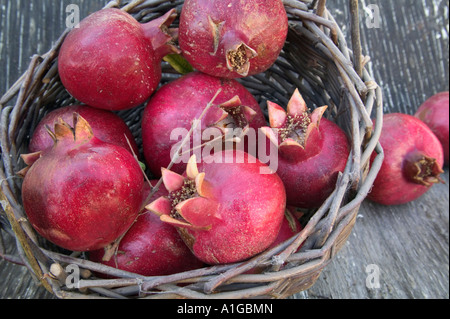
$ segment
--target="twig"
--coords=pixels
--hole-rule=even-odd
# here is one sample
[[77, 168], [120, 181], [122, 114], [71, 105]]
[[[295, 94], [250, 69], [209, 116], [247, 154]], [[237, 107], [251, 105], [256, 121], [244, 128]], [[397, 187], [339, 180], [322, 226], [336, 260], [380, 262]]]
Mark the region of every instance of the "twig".
[[351, 29], [352, 45], [354, 57], [354, 67], [358, 75], [362, 78], [363, 72], [362, 57], [362, 53], [360, 35], [359, 7], [359, 0], [350, 0], [351, 24]]
[[326, 0], [319, 0], [317, 8], [317, 15], [323, 17], [326, 10]]

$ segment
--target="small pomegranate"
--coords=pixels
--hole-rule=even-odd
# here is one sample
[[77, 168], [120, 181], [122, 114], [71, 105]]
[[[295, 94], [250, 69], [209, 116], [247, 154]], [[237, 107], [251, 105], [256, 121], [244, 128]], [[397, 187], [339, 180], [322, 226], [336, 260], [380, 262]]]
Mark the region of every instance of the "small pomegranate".
[[145, 102], [159, 85], [161, 78], [161, 59], [170, 52], [179, 52], [171, 43], [177, 36], [177, 30], [172, 30], [168, 28], [177, 16], [174, 9], [159, 18], [144, 24], [140, 23], [127, 13], [118, 9], [111, 8], [98, 11], [81, 21], [79, 27], [72, 30], [67, 36], [60, 50], [58, 62], [59, 72], [63, 84], [70, 94], [83, 103], [98, 108], [117, 111], [132, 108]]
[[[266, 121], [258, 103], [249, 91], [235, 80], [222, 79], [197, 72], [193, 72], [178, 79], [164, 86], [156, 92], [147, 105], [143, 115], [142, 126], [142, 133], [144, 154], [149, 168], [155, 176], [161, 176], [161, 168], [167, 168], [171, 161], [173, 148], [183, 140], [183, 136], [172, 136], [173, 130], [183, 130], [187, 133], [191, 128], [193, 121], [199, 118], [218, 90], [222, 90], [214, 102], [214, 106], [210, 108], [208, 113], [201, 120], [200, 135], [208, 128], [215, 128], [225, 136], [228, 129], [239, 128], [243, 130], [250, 128], [256, 129], [264, 125]], [[172, 171], [182, 174], [186, 168], [186, 164], [192, 154], [187, 154], [186, 160], [177, 163], [172, 167]], [[186, 145], [189, 150], [193, 148], [196, 134], [192, 134], [191, 143]], [[209, 139], [204, 140], [199, 136], [199, 145], [206, 143]]]
[[113, 242], [129, 228], [136, 218], [142, 205], [143, 187], [144, 178], [140, 166], [130, 152], [119, 146], [103, 142], [94, 136], [88, 123], [81, 116], [75, 115], [73, 128], [62, 120], [55, 124], [53, 132], [49, 131], [55, 141], [54, 147], [40, 152], [22, 156], [28, 167], [20, 173], [24, 177], [22, 189], [23, 206], [30, 222], [39, 234], [60, 247], [74, 251], [86, 251], [99, 249]]
[[288, 31], [288, 19], [286, 11], [281, 0], [251, 0], [247, 1], [235, 0], [186, 0], [180, 16], [179, 43], [184, 56], [197, 70], [223, 78], [240, 78], [264, 72], [274, 64], [280, 53], [286, 40]]
[[444, 160], [446, 165], [450, 164], [449, 163], [449, 91], [439, 93], [433, 96], [426, 101], [420, 106], [415, 115], [418, 118], [428, 125], [435, 135], [437, 136], [443, 147], [444, 153]]
[[385, 158], [380, 171], [368, 196], [369, 200], [385, 205], [395, 205], [404, 204], [415, 200], [428, 191], [433, 184], [441, 182], [439, 175], [443, 172], [442, 169], [444, 158], [442, 146], [437, 138], [425, 123], [413, 116], [400, 113], [384, 114], [383, 123], [383, 130], [379, 141], [384, 150]]
[[[52, 127], [57, 123], [60, 118], [67, 123], [73, 119], [73, 114], [76, 113], [83, 117], [88, 122], [92, 129], [94, 136], [102, 141], [115, 144], [131, 151], [135, 154], [139, 154], [139, 150], [135, 140], [130, 130], [124, 121], [117, 115], [109, 111], [99, 109], [84, 105], [74, 105], [56, 109], [46, 115], [40, 122], [35, 129], [29, 145], [29, 151], [33, 153], [44, 150], [53, 146], [54, 141], [47, 131], [47, 127]], [[130, 150], [130, 144], [133, 149]]]
[[318, 208], [335, 189], [338, 173], [344, 171], [349, 156], [350, 148], [347, 136], [339, 126], [322, 116], [328, 107], [324, 106], [316, 109], [309, 114], [306, 104], [298, 90], [295, 91], [287, 107], [287, 113], [281, 106], [268, 101], [269, 118], [271, 127], [263, 127], [262, 130], [273, 144], [278, 145], [278, 174], [283, 181], [286, 187], [288, 205], [303, 208]]
[[[270, 247], [271, 248], [278, 246], [303, 230], [303, 228], [299, 221], [294, 215], [291, 211], [293, 209], [289, 207], [287, 207], [285, 213], [285, 217], [283, 220], [282, 227], [281, 225], [280, 231], [275, 241]], [[300, 250], [301, 246], [297, 249]]]
[[150, 204], [146, 208], [160, 216], [161, 220], [177, 227], [186, 244], [190, 247], [195, 256], [207, 264], [224, 264], [245, 260], [267, 249], [277, 238], [284, 216], [286, 201], [285, 189], [282, 182], [276, 174], [260, 174], [261, 168], [267, 166], [243, 151], [227, 150], [210, 156], [197, 165], [195, 155], [188, 163], [185, 177], [166, 169], [162, 169], [162, 174], [165, 187], [169, 192], [169, 196], [160, 198]]
[[[272, 245], [268, 249], [274, 248], [288, 240], [303, 230], [303, 228], [299, 221], [293, 214], [290, 207], [288, 207], [285, 212], [285, 218], [284, 218], [278, 235], [276, 239]], [[265, 268], [264, 266], [257, 266], [251, 270], [246, 272], [246, 274], [258, 274], [264, 272]], [[301, 246], [296, 250], [299, 251]]]
[[[175, 227], [161, 221], [158, 216], [148, 211], [139, 215], [136, 221], [121, 240], [118, 247], [116, 256], [111, 258], [106, 257], [104, 249], [93, 251], [88, 254], [91, 261], [98, 262], [116, 268], [145, 276], [162, 276], [200, 268], [205, 265], [195, 257], [183, 241]], [[151, 201], [155, 200], [162, 196], [169, 196], [167, 191], [163, 186], [152, 196]], [[146, 199], [151, 190], [148, 184], [144, 185], [144, 198]], [[156, 185], [158, 181], [152, 181], [152, 186]]]

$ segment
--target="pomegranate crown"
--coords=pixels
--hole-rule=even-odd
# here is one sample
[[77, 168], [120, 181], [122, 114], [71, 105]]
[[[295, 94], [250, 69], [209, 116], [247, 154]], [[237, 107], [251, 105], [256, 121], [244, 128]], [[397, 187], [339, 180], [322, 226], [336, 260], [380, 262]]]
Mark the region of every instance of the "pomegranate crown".
[[224, 26], [225, 22], [214, 22], [212, 18], [208, 16], [208, 20], [210, 25], [214, 42], [214, 51], [210, 53], [215, 56], [218, 51], [221, 41], [225, 47], [226, 59], [226, 63], [227, 67], [230, 71], [238, 73], [240, 76], [245, 77], [249, 74], [251, 64], [250, 63], [251, 59], [257, 57], [259, 53], [245, 43], [242, 39], [244, 35], [231, 31], [226, 32], [224, 36], [221, 38], [222, 29]]
[[159, 57], [162, 58], [166, 55], [171, 54], [181, 54], [181, 52], [174, 44], [178, 38], [178, 28], [170, 28], [171, 25], [177, 17], [176, 9], [170, 9], [167, 13], [160, 17], [152, 20], [142, 25], [146, 37], [151, 40], [151, 43], [154, 50]]
[[[55, 145], [59, 144], [62, 141], [68, 141], [69, 143], [82, 144], [87, 142], [91, 140], [94, 136], [92, 129], [88, 122], [81, 116], [77, 113], [73, 113], [73, 128], [61, 118], [55, 123], [53, 131], [49, 126], [46, 126], [46, 130], [53, 140]], [[43, 151], [27, 154], [22, 154], [21, 157], [27, 166], [16, 174], [19, 176], [24, 178], [28, 171], [35, 162], [42, 157]]]
[[161, 197], [146, 206], [147, 210], [160, 216], [161, 221], [172, 225], [178, 227], [195, 230], [209, 230], [212, 226], [214, 219], [218, 219], [217, 213], [218, 207], [218, 203], [214, 200], [212, 188], [209, 182], [205, 181], [205, 173], [200, 173], [198, 169], [196, 156], [195, 155], [190, 158], [186, 171], [186, 177], [183, 176], [164, 168], [162, 170], [162, 177], [163, 183], [170, 195]]
[[205, 117], [205, 124], [214, 123], [208, 126], [213, 126], [221, 130], [224, 136], [228, 136], [234, 129], [239, 128], [243, 130], [243, 135], [248, 130], [250, 124], [256, 115], [257, 113], [251, 108], [242, 104], [241, 99], [236, 95], [231, 99], [215, 107], [209, 109], [209, 110]]
[[262, 131], [269, 139], [273, 143], [278, 146], [280, 152], [284, 153], [301, 152], [305, 150], [307, 144], [313, 133], [319, 131], [320, 122], [328, 106], [324, 106], [317, 108], [311, 113], [309, 111], [305, 102], [298, 89], [296, 89], [287, 106], [287, 111], [277, 104], [268, 100], [268, 107], [270, 127], [263, 127]]
[[427, 156], [416, 150], [414, 150], [408, 154], [404, 161], [403, 168], [404, 173], [408, 179], [412, 182], [426, 187], [430, 187], [434, 184], [441, 183], [445, 183], [440, 176], [444, 172], [442, 168], [436, 159]]

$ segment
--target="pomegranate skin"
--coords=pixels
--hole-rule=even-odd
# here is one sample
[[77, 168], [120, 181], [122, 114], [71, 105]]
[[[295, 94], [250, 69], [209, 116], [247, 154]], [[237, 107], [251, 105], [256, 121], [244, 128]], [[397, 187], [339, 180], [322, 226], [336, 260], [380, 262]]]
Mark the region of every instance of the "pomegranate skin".
[[334, 191], [339, 173], [344, 171], [346, 166], [350, 150], [347, 136], [343, 132], [335, 123], [323, 118], [319, 126], [320, 136], [309, 142], [320, 146], [320, 152], [299, 161], [289, 159], [279, 156], [279, 167], [277, 173], [285, 184], [288, 201], [288, 205], [304, 208], [318, 208], [326, 199]]
[[419, 108], [414, 115], [428, 125], [435, 135], [437, 136], [443, 147], [444, 153], [444, 157], [445, 165], [449, 165], [449, 91], [439, 93], [433, 96], [424, 102]]
[[46, 126], [53, 127], [57, 123], [59, 118], [66, 122], [70, 122], [73, 118], [73, 114], [76, 113], [83, 117], [89, 124], [93, 131], [94, 136], [103, 141], [120, 146], [131, 151], [127, 139], [128, 139], [134, 154], [139, 154], [139, 150], [133, 135], [124, 121], [118, 116], [111, 112], [83, 105], [74, 105], [70, 106], [64, 107], [55, 110], [46, 115], [40, 122], [35, 129], [29, 145], [29, 151], [32, 153], [44, 150], [53, 146], [54, 142], [52, 138], [46, 130]]
[[187, 178], [170, 171], [163, 170], [164, 183], [171, 195], [167, 198], [161, 198], [145, 207], [160, 216], [162, 220], [177, 227], [183, 239], [197, 258], [210, 265], [231, 263], [245, 260], [265, 250], [274, 242], [278, 235], [283, 221], [286, 204], [286, 197], [283, 183], [276, 174], [261, 174], [261, 169], [267, 169], [266, 165], [246, 153], [241, 151], [229, 150], [217, 153], [197, 164], [194, 155], [188, 165], [186, 172]]
[[129, 152], [121, 147], [101, 141], [93, 136], [89, 126], [85, 120], [78, 116], [73, 129], [63, 122], [55, 124], [55, 134], [56, 142], [54, 147], [35, 154], [22, 157], [29, 166], [25, 171], [22, 189], [23, 206], [30, 222], [37, 232], [45, 238], [63, 248], [74, 251], [86, 251], [100, 249], [113, 242], [129, 228], [138, 215], [142, 203], [143, 189], [143, 176], [140, 166]]
[[277, 172], [286, 187], [287, 203], [290, 206], [309, 209], [318, 208], [335, 189], [339, 173], [344, 171], [350, 154], [350, 147], [348, 139], [343, 130], [333, 122], [322, 117], [328, 106], [319, 107], [309, 114], [308, 107], [297, 89], [296, 89], [287, 106], [287, 111], [275, 103], [268, 102], [269, 115], [271, 127], [262, 128], [270, 141], [278, 146], [278, 167]]
[[[62, 83], [70, 94], [83, 103], [97, 108], [115, 111], [133, 108], [145, 102], [158, 86], [161, 79], [161, 58], [175, 48], [165, 44], [173, 38], [162, 31], [161, 26], [169, 24], [174, 20], [173, 11], [161, 18], [142, 25], [127, 13], [115, 8], [97, 11], [81, 21], [79, 28], [75, 28], [68, 34], [61, 47], [58, 60], [59, 73]], [[161, 43], [160, 39], [167, 36], [166, 41]]]
[[234, 0], [225, 1], [221, 0], [186, 0], [180, 15], [179, 41], [181, 50], [186, 59], [198, 70], [208, 74], [224, 78], [240, 78], [260, 73], [265, 71], [272, 66], [278, 57], [286, 40], [288, 29], [288, 19], [282, 0], [252, 0], [248, 1]]
[[[273, 243], [267, 250], [274, 248], [288, 240], [303, 230], [303, 228], [298, 219], [296, 219], [287, 207], [285, 214], [285, 218], [284, 218], [278, 235], [276, 239]], [[251, 270], [246, 272], [246, 274], [256, 274], [263, 273], [265, 267], [261, 266], [257, 266]], [[302, 245], [297, 249], [297, 253], [301, 249]]]
[[[249, 123], [249, 127], [255, 129], [265, 125], [266, 121], [259, 105], [253, 96], [245, 87], [234, 80], [222, 79], [198, 72], [193, 72], [165, 85], [156, 92], [150, 100], [144, 111], [142, 123], [142, 134], [144, 155], [149, 168], [156, 177], [161, 176], [161, 168], [167, 168], [171, 161], [171, 149], [181, 140], [171, 140], [171, 132], [175, 129], [180, 128], [190, 131], [193, 119], [198, 119], [219, 89], [223, 89], [214, 102], [215, 105], [220, 105], [238, 95], [243, 105], [249, 107], [255, 112], [253, 118]], [[202, 129], [213, 126], [215, 122], [214, 118], [203, 117], [202, 122]], [[174, 165], [171, 170], [180, 174], [184, 172], [187, 164], [182, 162]]]
[[[139, 216], [134, 224], [121, 240], [117, 251], [117, 255], [107, 260], [103, 260], [105, 253], [104, 249], [93, 251], [89, 253], [89, 260], [116, 268], [145, 276], [162, 276], [201, 268], [204, 264], [195, 257], [183, 241], [175, 227], [162, 222], [158, 216], [149, 212], [145, 212]], [[163, 184], [156, 193], [151, 197], [150, 201], [154, 200], [162, 196], [167, 196], [168, 193]], [[150, 188], [148, 184], [144, 184], [144, 198], [146, 199], [150, 192]], [[156, 185], [158, 181], [152, 181], [152, 186]]]
[[[287, 208], [285, 214], [285, 218], [284, 218], [278, 235], [276, 239], [272, 245], [271, 244], [270, 248], [273, 248], [283, 243], [291, 238], [303, 230], [303, 228], [298, 219], [291, 213], [290, 208]], [[300, 250], [301, 246], [300, 246], [297, 251]]]
[[[397, 113], [383, 115], [383, 130], [379, 141], [384, 150], [385, 158], [380, 171], [374, 183], [372, 190], [368, 195], [368, 199], [383, 205], [398, 205], [407, 203], [415, 200], [428, 191], [433, 184], [440, 182], [439, 175], [441, 173], [444, 160], [442, 145], [427, 125], [415, 117], [407, 114]], [[418, 171], [412, 172], [411, 167], [416, 167], [421, 161], [425, 161], [426, 166], [423, 172]], [[373, 154], [372, 159], [373, 160], [377, 154]], [[429, 171], [426, 175], [424, 171]]]

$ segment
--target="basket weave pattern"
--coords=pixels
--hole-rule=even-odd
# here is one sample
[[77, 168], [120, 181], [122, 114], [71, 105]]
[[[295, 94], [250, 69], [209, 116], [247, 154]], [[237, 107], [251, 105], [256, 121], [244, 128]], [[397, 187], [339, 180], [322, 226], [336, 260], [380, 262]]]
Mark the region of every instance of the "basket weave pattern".
[[[82, 254], [66, 254], [48, 244], [34, 232], [21, 205], [21, 180], [15, 174], [25, 166], [19, 155], [27, 153], [29, 138], [40, 119], [53, 109], [77, 103], [67, 92], [59, 80], [57, 62], [59, 48], [70, 30], [66, 30], [47, 54], [34, 56], [27, 70], [0, 100], [0, 135], [2, 164], [0, 168], [1, 192], [0, 228], [16, 237], [21, 259], [43, 286], [60, 298], [97, 297], [119, 298], [138, 295], [143, 298], [246, 298], [257, 297], [284, 298], [309, 288], [314, 284], [323, 269], [343, 246], [351, 232], [360, 206], [370, 189], [383, 160], [383, 152], [378, 143], [383, 112], [381, 90], [364, 66], [368, 59], [361, 56], [357, 28], [357, 19], [353, 19], [352, 34], [354, 52], [349, 48], [344, 35], [327, 9], [324, 1], [298, 0], [284, 0], [290, 23], [288, 39], [279, 59], [271, 69], [264, 73], [240, 80], [255, 97], [263, 108], [267, 99], [284, 106], [297, 87], [311, 108], [328, 105], [327, 117], [340, 125], [351, 139], [352, 151], [345, 170], [339, 177], [335, 190], [319, 209], [308, 213], [304, 230], [286, 242], [243, 263], [210, 267], [168, 276], [145, 277], [110, 268], [85, 260]], [[118, 7], [128, 12], [141, 22], [149, 21], [176, 7], [179, 13], [184, 1], [136, 0], [121, 4], [113, 0], [106, 7]], [[65, 286], [66, 274], [55, 271], [60, 264], [62, 270], [69, 263], [94, 273], [103, 272], [113, 276], [117, 279], [101, 280], [93, 276], [80, 281], [78, 290], [68, 290]], [[139, 145], [142, 141], [140, 134], [141, 107], [118, 113], [130, 127]], [[164, 63], [162, 85], [180, 77], [169, 65]], [[247, 274], [255, 266], [265, 270], [259, 274]], [[373, 165], [369, 166], [370, 158], [374, 150], [378, 155]], [[376, 117], [377, 127], [372, 125], [372, 117]], [[303, 249], [296, 253], [301, 244]]]

